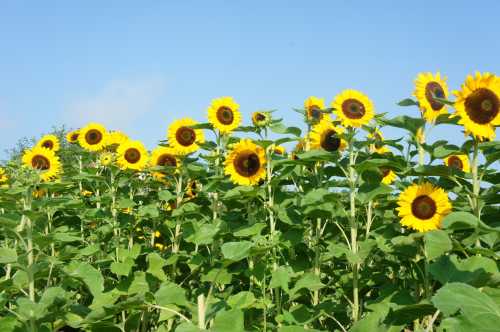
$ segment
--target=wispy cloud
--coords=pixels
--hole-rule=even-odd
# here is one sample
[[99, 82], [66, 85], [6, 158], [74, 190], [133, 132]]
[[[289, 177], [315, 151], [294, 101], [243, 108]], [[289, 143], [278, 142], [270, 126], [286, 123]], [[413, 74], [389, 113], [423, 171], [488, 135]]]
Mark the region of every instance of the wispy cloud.
[[165, 91], [165, 80], [157, 77], [142, 77], [140, 78], [113, 80], [106, 83], [100, 91], [90, 96], [81, 97], [70, 102], [64, 109], [64, 118], [65, 122], [74, 127], [81, 126], [90, 121], [102, 123], [111, 129], [119, 129], [126, 130], [132, 127], [137, 120], [153, 110], [157, 101]]

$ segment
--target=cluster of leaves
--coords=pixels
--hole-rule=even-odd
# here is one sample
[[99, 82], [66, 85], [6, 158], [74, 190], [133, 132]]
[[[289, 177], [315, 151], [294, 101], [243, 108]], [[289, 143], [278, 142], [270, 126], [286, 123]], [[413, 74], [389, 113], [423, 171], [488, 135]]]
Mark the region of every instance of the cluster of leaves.
[[[418, 165], [414, 160], [420, 146], [414, 137], [423, 120], [405, 116], [392, 119], [377, 118], [378, 124], [408, 129], [407, 140], [384, 141], [395, 153], [380, 155], [369, 151], [370, 140], [357, 137], [349, 152], [306, 151], [290, 158], [269, 153], [273, 145], [300, 139], [300, 129], [275, 121], [269, 129], [280, 136], [276, 141], [263, 136], [255, 141], [268, 151], [268, 176], [265, 182], [255, 187], [235, 186], [221, 173], [219, 157], [209, 153], [183, 159], [179, 172], [167, 177], [167, 182], [159, 182], [148, 173], [123, 171], [113, 166], [98, 166], [97, 156], [65, 143], [60, 152], [65, 175], [60, 182], [38, 183], [37, 176], [14, 160], [8, 166], [12, 180], [9, 187], [0, 190], [0, 304], [0, 331], [173, 331], [190, 332], [206, 330], [221, 332], [254, 331], [419, 331], [496, 331], [500, 320], [500, 278], [498, 259], [500, 226], [499, 193], [500, 173], [497, 166], [500, 150], [499, 142], [480, 143], [485, 162], [479, 168], [482, 186], [478, 197], [474, 197], [471, 175], [442, 165], [441, 159], [451, 154], [470, 153], [473, 142], [467, 141], [460, 147], [441, 141], [421, 146], [429, 156], [427, 165]], [[442, 229], [424, 233], [415, 233], [402, 228], [395, 210], [398, 193], [421, 176], [450, 192], [453, 200], [453, 212], [444, 219]], [[399, 179], [391, 186], [382, 184], [381, 166], [393, 170]], [[479, 208], [473, 209], [470, 203], [471, 196], [480, 202]], [[247, 134], [258, 131], [255, 127], [241, 128]], [[208, 141], [205, 148], [213, 148], [216, 144]], [[349, 163], [353, 153], [357, 163]]]

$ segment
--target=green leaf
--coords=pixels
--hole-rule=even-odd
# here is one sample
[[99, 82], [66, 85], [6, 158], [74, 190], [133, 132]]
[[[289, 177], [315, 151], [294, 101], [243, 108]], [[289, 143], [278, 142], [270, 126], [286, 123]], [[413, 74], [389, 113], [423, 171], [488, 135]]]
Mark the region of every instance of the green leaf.
[[117, 206], [119, 209], [132, 208], [136, 206], [136, 203], [132, 200], [127, 198], [123, 198], [118, 201]]
[[291, 134], [295, 136], [299, 137], [301, 136], [301, 132], [300, 128], [294, 127], [286, 127], [282, 124], [281, 123], [277, 123], [275, 124], [274, 124], [269, 127], [272, 132], [279, 134]]
[[163, 268], [166, 264], [166, 260], [162, 258], [159, 254], [155, 253], [150, 253], [147, 257], [148, 264], [148, 268], [147, 272], [153, 275], [159, 279], [163, 281], [166, 280], [166, 276], [163, 270]]
[[361, 185], [358, 191], [358, 196], [357, 196], [361, 203], [366, 203], [374, 199], [379, 196], [386, 195], [392, 192], [393, 190], [390, 186], [380, 183], [376, 184], [372, 183], [363, 183], [365, 184]]
[[173, 304], [181, 306], [187, 306], [188, 302], [186, 298], [185, 290], [177, 284], [170, 282], [163, 283], [155, 294], [155, 298], [158, 305], [163, 306], [170, 304]]
[[231, 296], [226, 301], [231, 308], [236, 309], [244, 309], [250, 307], [254, 304], [255, 300], [255, 296], [252, 292], [244, 291], [243, 291]]
[[430, 265], [429, 270], [432, 276], [442, 284], [445, 284], [451, 282], [458, 282], [467, 283], [477, 287], [484, 286], [490, 280], [493, 275], [498, 274], [499, 270], [495, 261], [489, 258], [480, 256], [474, 256], [461, 260], [458, 259], [456, 255], [450, 255], [448, 256], [443, 256]]
[[288, 293], [289, 291], [289, 283], [291, 279], [291, 275], [292, 271], [289, 267], [280, 266], [274, 271], [273, 271], [271, 280], [270, 285], [271, 288], [278, 288], [280, 287]]
[[215, 224], [210, 223], [208, 224], [201, 224], [193, 223], [194, 233], [186, 237], [186, 241], [199, 245], [204, 245], [211, 244], [215, 236], [220, 230], [219, 223]]
[[219, 312], [216, 316], [214, 320], [214, 326], [209, 330], [212, 332], [245, 332], [244, 325], [244, 316], [242, 311], [238, 309], [233, 309], [228, 311], [223, 310]]
[[291, 289], [290, 293], [290, 297], [293, 298], [294, 295], [301, 289], [305, 288], [311, 291], [319, 290], [320, 289], [324, 287], [324, 284], [323, 284], [318, 276], [312, 273], [308, 272], [309, 273], [305, 273], [296, 283], [295, 286]]
[[307, 329], [302, 326], [294, 325], [290, 325], [288, 326], [283, 326], [278, 329], [278, 332], [319, 332], [322, 330], [313, 329], [309, 328]]
[[424, 237], [425, 251], [427, 259], [432, 260], [444, 254], [452, 249], [452, 244], [450, 239], [448, 235], [445, 231], [441, 230], [435, 230], [424, 233]]
[[412, 99], [411, 98], [407, 98], [398, 102], [397, 105], [405, 107], [408, 106], [418, 106], [418, 103]]
[[0, 248], [0, 262], [1, 264], [5, 264], [17, 262], [17, 253], [15, 249], [7, 248]]
[[157, 207], [155, 203], [151, 204], [145, 205], [139, 207], [138, 211], [138, 215], [142, 217], [146, 217], [155, 218], [159, 216], [159, 212]]
[[465, 212], [452, 212], [445, 217], [442, 221], [442, 227], [445, 229], [459, 230], [466, 229], [475, 229], [479, 225], [479, 221], [476, 216], [472, 215], [471, 213]]
[[425, 123], [424, 119], [418, 118], [414, 118], [404, 115], [403, 116], [399, 116], [392, 119], [385, 119], [381, 120], [385, 125], [399, 128], [408, 130], [409, 131], [415, 135], [416, 135], [418, 129], [422, 127]]
[[89, 264], [85, 262], [75, 263], [70, 264], [66, 269], [66, 273], [72, 277], [82, 280], [86, 285], [91, 293], [95, 296], [99, 294], [103, 291], [104, 287], [104, 279], [99, 271]]
[[233, 233], [234, 236], [239, 237], [249, 237], [260, 234], [263, 229], [267, 226], [265, 223], [256, 223], [250, 226], [244, 226], [240, 228]]
[[223, 244], [221, 248], [224, 258], [233, 261], [237, 261], [247, 258], [253, 245], [253, 243], [249, 241], [241, 241], [239, 242], [228, 242]]
[[177, 197], [168, 190], [163, 190], [158, 192], [158, 198], [161, 200], [165, 201], [169, 201], [176, 198]]
[[455, 154], [459, 154], [461, 153], [459, 147], [454, 145], [446, 144], [447, 145], [443, 145], [436, 147], [433, 151], [433, 157], [438, 159], [442, 159]]

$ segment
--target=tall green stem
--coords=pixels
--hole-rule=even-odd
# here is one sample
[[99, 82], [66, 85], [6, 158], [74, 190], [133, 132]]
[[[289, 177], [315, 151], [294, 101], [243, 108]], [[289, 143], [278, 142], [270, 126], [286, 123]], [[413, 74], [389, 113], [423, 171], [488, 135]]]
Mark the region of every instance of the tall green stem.
[[[355, 163], [355, 158], [352, 141], [353, 140], [354, 132], [352, 132], [349, 144], [349, 173], [350, 195], [349, 193], [350, 201], [350, 220], [351, 242], [351, 249], [353, 256], [357, 256], [358, 248], [357, 240], [358, 232], [358, 226], [356, 218], [356, 208], [355, 204], [356, 192], [356, 185], [357, 175], [354, 167]], [[359, 264], [357, 263], [352, 264], [353, 280], [353, 290], [352, 313], [352, 317], [353, 321], [358, 321], [360, 308], [359, 307]]]
[[[26, 212], [22, 214], [23, 221], [26, 225], [27, 248], [28, 264], [27, 268], [28, 286], [28, 292], [29, 298], [34, 304], [36, 299], [35, 286], [35, 280], [33, 270], [34, 261], [33, 244], [33, 235], [32, 222], [30, 218], [25, 213], [31, 210], [31, 196], [32, 194], [30, 190], [27, 190], [26, 196], [23, 200], [23, 210]], [[30, 331], [37, 331], [36, 324], [34, 317], [31, 314], [30, 321]]]
[[473, 184], [473, 209], [476, 216], [480, 221], [481, 208], [479, 196], [480, 192], [480, 181], [478, 175], [478, 158], [479, 150], [478, 143], [476, 139], [474, 139], [473, 152], [473, 156], [471, 165], [471, 169]]

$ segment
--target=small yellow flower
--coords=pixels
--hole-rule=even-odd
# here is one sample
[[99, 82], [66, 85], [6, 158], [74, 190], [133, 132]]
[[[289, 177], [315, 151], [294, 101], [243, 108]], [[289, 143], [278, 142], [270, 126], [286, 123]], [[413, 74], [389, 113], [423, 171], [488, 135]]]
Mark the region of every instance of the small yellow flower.
[[278, 146], [274, 146], [273, 152], [278, 155], [280, 155], [284, 156], [286, 153], [286, 151], [285, 147], [284, 147], [280, 145], [276, 145]]
[[271, 122], [271, 113], [269, 112], [256, 112], [252, 113], [252, 122], [255, 127], [259, 127], [260, 128], [268, 126]]
[[234, 101], [232, 97], [222, 97], [220, 98], [213, 99], [211, 104], [208, 109], [208, 121], [212, 124], [214, 128], [218, 129], [222, 134], [229, 134], [240, 125], [241, 121], [241, 115], [239, 111], [239, 105]]
[[372, 101], [367, 96], [360, 92], [355, 90], [344, 90], [338, 95], [337, 95], [332, 103], [332, 109], [333, 107], [337, 116], [341, 123], [345, 127], [360, 127], [369, 123], [374, 116], [374, 107]]
[[449, 167], [455, 168], [462, 171], [467, 173], [470, 172], [470, 167], [468, 157], [469, 156], [462, 154], [458, 155], [451, 155], [445, 158], [445, 164]]
[[41, 147], [56, 152], [60, 149], [60, 145], [59, 140], [56, 135], [48, 134], [50, 135], [45, 135], [36, 143], [36, 147]]

